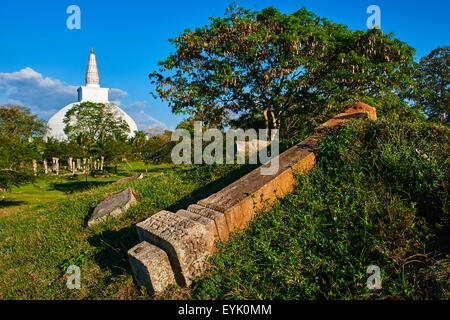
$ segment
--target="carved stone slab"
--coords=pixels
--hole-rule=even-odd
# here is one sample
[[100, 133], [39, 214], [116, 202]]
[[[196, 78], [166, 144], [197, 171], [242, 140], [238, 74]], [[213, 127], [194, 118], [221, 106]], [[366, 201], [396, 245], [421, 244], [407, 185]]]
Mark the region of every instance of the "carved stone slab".
[[167, 211], [161, 211], [148, 219], [136, 225], [138, 235], [141, 241], [147, 241], [161, 248], [167, 253], [175, 274], [176, 281], [181, 285], [185, 286], [189, 286], [192, 278], [200, 275], [206, 268], [206, 257], [211, 254], [211, 244], [214, 240], [214, 234], [209, 231], [207, 227], [203, 224], [180, 215]]
[[187, 209], [187, 210], [195, 213], [202, 216], [210, 219], [214, 221], [216, 229], [216, 233], [220, 241], [224, 241], [228, 240], [228, 236], [231, 231], [228, 226], [225, 215], [221, 212], [211, 209], [202, 206], [197, 204], [191, 204]]

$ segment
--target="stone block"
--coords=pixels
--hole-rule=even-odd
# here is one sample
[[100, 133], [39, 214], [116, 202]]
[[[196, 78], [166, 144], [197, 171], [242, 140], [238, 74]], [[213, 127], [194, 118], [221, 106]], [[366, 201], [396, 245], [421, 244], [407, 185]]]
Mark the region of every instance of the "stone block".
[[170, 284], [176, 284], [175, 279], [171, 265], [167, 255], [165, 251], [147, 242], [143, 241], [128, 251], [129, 260], [134, 277], [134, 278], [139, 286], [145, 286], [149, 294], [152, 295], [160, 293]]
[[[177, 211], [176, 214], [187, 218], [200, 223], [204, 225], [207, 230], [208, 235], [209, 234], [213, 234], [214, 235], [213, 240], [217, 237], [217, 230], [214, 221], [211, 219], [198, 214], [197, 213], [182, 209]], [[212, 242], [211, 245], [210, 250], [213, 250], [214, 242]]]
[[143, 178], [143, 174], [141, 172], [140, 174], [128, 177], [123, 178], [116, 181], [111, 184], [114, 185], [130, 182], [136, 180], [141, 179]]
[[352, 104], [344, 111], [344, 112], [348, 114], [357, 113], [365, 113], [367, 114], [369, 119], [374, 120], [378, 119], [377, 118], [376, 109], [369, 105], [361, 102], [356, 102]]
[[[225, 217], [229, 232], [238, 229], [244, 228], [249, 221], [253, 218], [256, 212], [265, 206], [273, 204], [277, 197], [281, 197], [287, 193], [291, 192], [296, 182], [293, 170], [304, 171], [308, 171], [315, 165], [315, 156], [313, 152], [317, 146], [320, 135], [314, 135], [289, 149], [279, 155], [277, 160], [279, 164], [278, 171], [272, 175], [262, 175], [260, 167], [254, 170], [218, 192], [205, 199], [199, 201], [198, 205], [223, 213]], [[261, 167], [268, 167], [271, 164], [266, 164]]]
[[216, 229], [216, 233], [220, 241], [228, 241], [229, 233], [233, 230], [230, 230], [226, 221], [225, 215], [221, 212], [196, 204], [191, 204], [193, 205], [188, 206], [187, 210], [195, 213], [210, 219], [214, 221]]
[[141, 241], [147, 241], [161, 248], [167, 253], [175, 274], [175, 278], [179, 285], [185, 286], [189, 286], [192, 278], [199, 276], [206, 268], [206, 260], [207, 256], [211, 255], [211, 245], [214, 241], [214, 233], [210, 232], [204, 224], [174, 213], [167, 211], [161, 211], [148, 219], [136, 225], [138, 235]]

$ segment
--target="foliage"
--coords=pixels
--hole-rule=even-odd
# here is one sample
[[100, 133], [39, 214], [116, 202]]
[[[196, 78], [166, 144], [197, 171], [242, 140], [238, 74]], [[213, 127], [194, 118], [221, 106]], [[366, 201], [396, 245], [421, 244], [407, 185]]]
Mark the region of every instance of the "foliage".
[[[210, 18], [210, 24], [192, 31], [188, 29], [171, 41], [177, 51], [159, 63], [159, 69], [150, 74], [151, 82], [156, 84], [159, 97], [169, 102], [173, 112], [191, 114], [195, 120], [203, 120], [207, 125], [223, 127], [229, 124], [244, 128], [249, 127], [282, 128], [298, 115], [319, 116], [350, 100], [354, 101], [364, 96], [378, 97], [390, 92], [399, 94], [411, 85], [410, 77], [412, 73], [414, 49], [402, 42], [377, 30], [353, 32], [344, 26], [319, 17], [303, 8], [291, 14], [283, 14], [273, 8], [267, 8], [259, 12], [234, 7], [230, 7], [224, 17]], [[290, 124], [290, 128], [299, 126], [295, 122]]]
[[110, 104], [85, 102], [75, 105], [67, 112], [63, 121], [66, 126], [64, 130], [69, 139], [79, 139], [80, 144], [85, 146], [88, 148], [94, 145], [97, 141], [106, 139], [106, 137], [111, 136], [119, 138], [125, 135], [129, 132], [129, 127], [125, 120], [120, 117], [119, 111], [115, 110], [114, 105]]
[[38, 115], [31, 115], [30, 109], [25, 107], [13, 105], [2, 105], [0, 108], [0, 136], [13, 140], [19, 138], [27, 140], [36, 135], [42, 135], [45, 131], [45, 124], [44, 120], [37, 119]]
[[30, 181], [34, 178], [28, 166], [30, 165], [32, 160], [37, 158], [37, 153], [33, 146], [31, 141], [36, 138], [36, 136], [45, 132], [44, 121], [37, 119], [37, 115], [31, 115], [29, 108], [11, 105], [0, 106], [0, 188], [7, 189]]
[[431, 53], [420, 60], [420, 64], [416, 75], [419, 83], [418, 88], [419, 89], [415, 96], [416, 104], [431, 120], [438, 121], [442, 124], [449, 124], [449, 119], [448, 115], [450, 111], [450, 96], [449, 92], [450, 86], [450, 50], [449, 45], [441, 48], [439, 47], [431, 51]]

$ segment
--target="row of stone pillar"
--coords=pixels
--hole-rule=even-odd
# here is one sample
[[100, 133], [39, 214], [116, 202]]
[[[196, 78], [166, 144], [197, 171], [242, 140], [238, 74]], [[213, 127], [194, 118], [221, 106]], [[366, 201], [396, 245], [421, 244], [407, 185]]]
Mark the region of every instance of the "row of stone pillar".
[[[75, 174], [77, 170], [84, 171], [92, 169], [97, 170], [103, 171], [104, 162], [104, 158], [102, 155], [101, 159], [92, 160], [92, 157], [88, 158], [83, 158], [83, 167], [82, 164], [81, 159], [76, 159], [76, 163], [72, 157], [69, 158], [67, 162], [68, 164], [68, 170]], [[52, 163], [52, 171], [59, 175], [59, 171], [60, 167], [59, 162], [59, 158], [52, 158], [51, 165]], [[43, 161], [43, 169], [45, 174], [48, 174], [49, 169], [48, 163], [45, 158]], [[35, 177], [37, 174], [37, 161], [32, 159], [33, 170]]]

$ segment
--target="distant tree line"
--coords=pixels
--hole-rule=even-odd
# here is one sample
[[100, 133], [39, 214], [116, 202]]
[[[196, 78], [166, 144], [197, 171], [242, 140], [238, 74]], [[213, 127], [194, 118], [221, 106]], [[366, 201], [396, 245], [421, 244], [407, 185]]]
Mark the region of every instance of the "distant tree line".
[[32, 170], [32, 160], [42, 161], [58, 158], [63, 162], [70, 158], [96, 158], [104, 157], [107, 165], [116, 169], [118, 164], [122, 161], [140, 160], [149, 163], [169, 162], [171, 149], [169, 145], [171, 132], [166, 130], [150, 129], [146, 132], [137, 130], [132, 138], [128, 138], [128, 125], [113, 110], [110, 105], [85, 102], [74, 106], [66, 115], [64, 121], [66, 125], [65, 130], [68, 139], [61, 141], [51, 138], [43, 139], [47, 129], [44, 120], [38, 119], [37, 115], [32, 115], [29, 108], [13, 105], [0, 105], [0, 188], [7, 190], [13, 186], [32, 181], [34, 177]]

